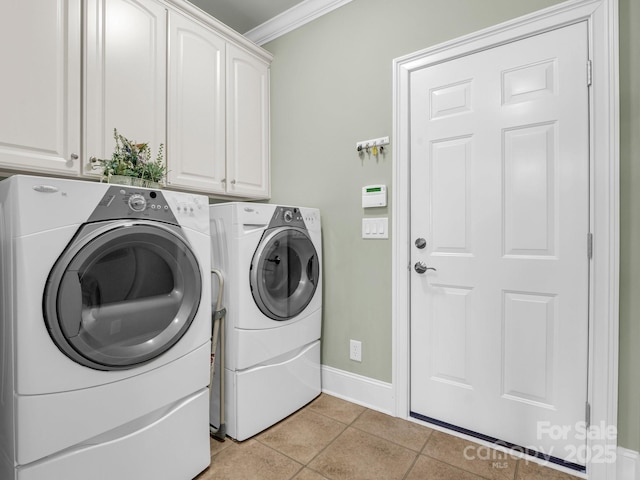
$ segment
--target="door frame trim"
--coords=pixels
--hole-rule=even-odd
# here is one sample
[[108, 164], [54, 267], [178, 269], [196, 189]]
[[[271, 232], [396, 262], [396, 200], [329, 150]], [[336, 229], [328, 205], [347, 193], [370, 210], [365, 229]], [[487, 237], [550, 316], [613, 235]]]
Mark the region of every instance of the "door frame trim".
[[[617, 425], [618, 381], [619, 219], [619, 121], [618, 60], [618, 0], [570, 0], [554, 6], [393, 60], [393, 129], [394, 137], [393, 158], [392, 319], [392, 383], [395, 400], [394, 415], [409, 420], [410, 358], [410, 307], [410, 196], [409, 79], [412, 71], [580, 21], [587, 21], [589, 28], [589, 47], [592, 64], [592, 83], [590, 91], [590, 223], [594, 239], [590, 283], [589, 387], [587, 397], [591, 407], [591, 424]], [[587, 462], [587, 475], [594, 479], [615, 479], [615, 463]], [[616, 438], [589, 439], [588, 451], [603, 448], [605, 452], [616, 451]]]

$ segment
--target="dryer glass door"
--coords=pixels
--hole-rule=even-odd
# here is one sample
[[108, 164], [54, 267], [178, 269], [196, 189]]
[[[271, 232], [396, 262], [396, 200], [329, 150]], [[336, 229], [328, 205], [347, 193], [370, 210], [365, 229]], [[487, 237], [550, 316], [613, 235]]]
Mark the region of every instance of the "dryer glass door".
[[275, 320], [282, 321], [291, 319], [303, 311], [312, 299], [319, 281], [319, 263], [318, 256], [312, 241], [303, 229], [289, 227], [281, 227], [266, 232], [255, 253], [251, 265], [250, 280], [253, 297], [259, 309], [266, 315]]
[[49, 277], [44, 298], [45, 319], [52, 338], [61, 350], [76, 362], [95, 369], [108, 370], [130, 368], [153, 359], [173, 346], [187, 331], [198, 309], [201, 292], [201, 274], [196, 258], [178, 228], [153, 222], [136, 221], [87, 225], [81, 228], [74, 240], [57, 261]]

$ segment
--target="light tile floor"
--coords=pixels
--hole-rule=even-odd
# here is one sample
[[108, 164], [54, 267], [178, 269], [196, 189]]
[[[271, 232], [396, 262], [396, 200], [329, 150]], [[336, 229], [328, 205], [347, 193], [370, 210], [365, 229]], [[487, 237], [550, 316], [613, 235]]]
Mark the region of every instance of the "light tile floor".
[[195, 480], [369, 480], [484, 480], [578, 480], [574, 476], [543, 467], [533, 462], [489, 450], [479, 445], [411, 422], [386, 415], [323, 393], [307, 406], [267, 430], [244, 442], [211, 440], [211, 466], [199, 475]]

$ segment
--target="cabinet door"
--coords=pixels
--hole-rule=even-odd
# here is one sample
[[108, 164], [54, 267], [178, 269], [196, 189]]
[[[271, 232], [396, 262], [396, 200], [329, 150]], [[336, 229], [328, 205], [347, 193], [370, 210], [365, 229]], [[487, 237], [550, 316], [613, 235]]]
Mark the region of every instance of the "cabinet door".
[[258, 198], [268, 198], [270, 194], [269, 159], [269, 65], [230, 43], [227, 47], [227, 193], [233, 195]]
[[43, 2], [35, 2], [19, 0], [5, 0], [0, 10], [0, 63], [2, 70], [0, 77], [0, 167], [22, 171], [77, 175], [79, 171], [80, 137], [80, 60], [81, 25], [80, 10], [80, 0], [50, 0]]
[[86, 7], [85, 84], [85, 157], [83, 168], [85, 174], [94, 174], [89, 157], [110, 158], [115, 146], [114, 127], [125, 137], [138, 143], [148, 143], [154, 156], [160, 144], [166, 144], [166, 8], [152, 0], [89, 0]]
[[169, 12], [169, 50], [170, 54], [168, 118], [168, 182], [170, 186], [210, 193], [225, 193], [225, 41], [209, 29], [175, 12]]

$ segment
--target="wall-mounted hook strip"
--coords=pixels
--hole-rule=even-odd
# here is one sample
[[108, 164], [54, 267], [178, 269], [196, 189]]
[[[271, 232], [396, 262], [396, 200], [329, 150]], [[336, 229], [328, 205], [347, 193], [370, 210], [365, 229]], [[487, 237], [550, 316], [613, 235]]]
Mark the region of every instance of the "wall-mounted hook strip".
[[[381, 152], [382, 152], [382, 146], [390, 144], [388, 136], [375, 139], [356, 142], [356, 146], [357, 152], [362, 152], [362, 150], [366, 150], [368, 154], [371, 149], [375, 148]], [[374, 155], [378, 155], [375, 152]]]

